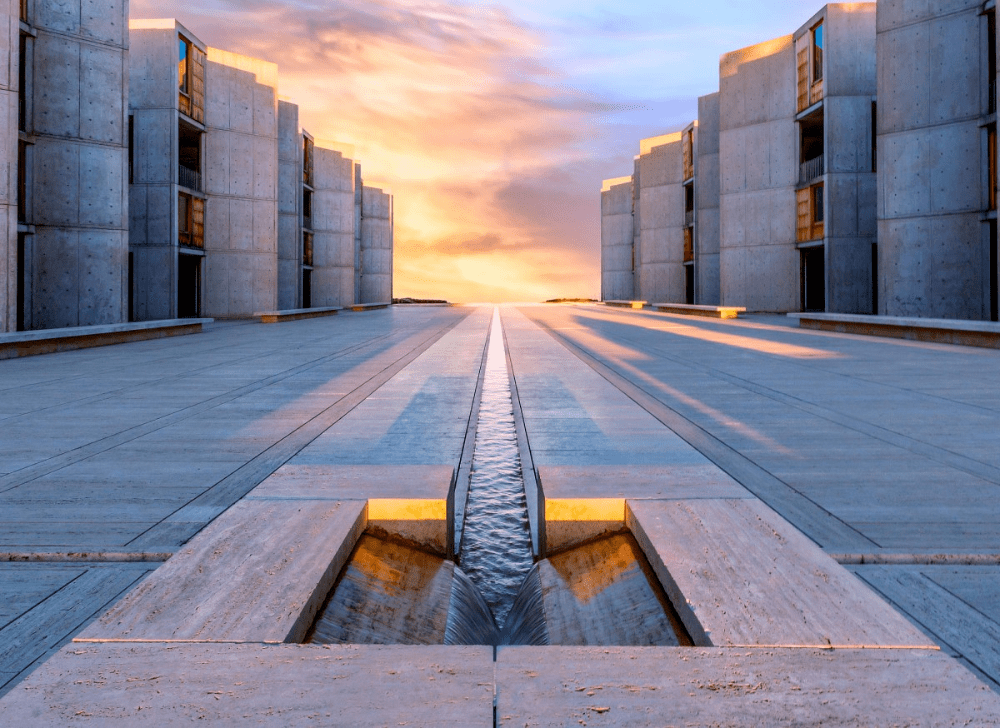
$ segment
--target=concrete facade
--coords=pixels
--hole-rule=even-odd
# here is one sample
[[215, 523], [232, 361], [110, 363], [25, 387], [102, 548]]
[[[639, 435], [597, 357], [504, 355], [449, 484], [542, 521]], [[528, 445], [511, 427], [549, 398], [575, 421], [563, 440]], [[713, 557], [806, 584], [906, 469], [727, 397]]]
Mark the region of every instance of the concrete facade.
[[394, 208], [394, 197], [387, 190], [372, 186], [364, 186], [362, 198], [361, 237], [361, 295], [359, 303], [387, 303], [392, 301], [393, 281]]
[[929, 5], [880, 1], [877, 12], [878, 90], [878, 164], [879, 314], [984, 320], [997, 319], [996, 186], [996, 73], [995, 8], [985, 12], [979, 0], [950, 0]]
[[299, 107], [287, 101], [279, 101], [278, 118], [279, 136], [278, 159], [279, 166], [278, 199], [278, 310], [298, 309], [303, 307], [303, 278], [302, 271], [303, 259], [303, 220], [302, 215], [303, 193], [303, 150], [305, 138], [299, 127]]
[[0, 331], [121, 323], [127, 315], [127, 130], [125, 100], [129, 79], [127, 21], [127, 2], [116, 0], [106, 3], [98, 14], [87, 3], [38, 0], [19, 6], [5, 1], [2, 14], [5, 61], [0, 87], [0, 104], [7, 120], [3, 145], [4, 179], [0, 186], [0, 228], [4, 229], [0, 271], [3, 282], [0, 304]]
[[642, 140], [639, 161], [638, 195], [641, 212], [638, 223], [640, 243], [637, 253], [637, 297], [642, 300], [661, 302], [683, 301], [685, 293], [684, 262], [684, 236], [682, 132]]
[[312, 233], [313, 237], [312, 306], [348, 306], [355, 303], [355, 164], [341, 152], [316, 145], [314, 149], [314, 192], [312, 196]]
[[218, 49], [209, 48], [206, 79], [207, 173], [205, 315], [220, 318], [246, 318], [258, 311], [275, 310], [278, 300], [277, 242], [278, 128], [277, 65]]
[[798, 309], [798, 256], [795, 246], [795, 185], [797, 181], [795, 109], [795, 64], [793, 42], [789, 35], [722, 56], [720, 63], [720, 261], [721, 303], [761, 311], [789, 311]]
[[602, 300], [631, 300], [635, 299], [634, 286], [635, 260], [634, 256], [633, 203], [632, 177], [624, 177], [605, 181], [601, 192], [602, 220], [601, 236], [602, 242], [602, 271], [601, 292]]
[[[207, 48], [194, 34], [172, 19], [130, 21], [131, 40], [129, 105], [132, 151], [131, 168], [129, 242], [132, 261], [132, 320], [143, 321], [200, 316], [203, 312], [206, 196], [204, 182], [206, 147], [205, 107]], [[179, 47], [182, 38], [189, 58], [187, 91], [182, 92]]]
[[721, 303], [719, 262], [720, 232], [719, 94], [715, 93], [699, 98], [697, 142], [695, 158], [695, 206], [696, 226], [695, 261], [697, 278], [696, 303], [702, 305], [717, 305]]

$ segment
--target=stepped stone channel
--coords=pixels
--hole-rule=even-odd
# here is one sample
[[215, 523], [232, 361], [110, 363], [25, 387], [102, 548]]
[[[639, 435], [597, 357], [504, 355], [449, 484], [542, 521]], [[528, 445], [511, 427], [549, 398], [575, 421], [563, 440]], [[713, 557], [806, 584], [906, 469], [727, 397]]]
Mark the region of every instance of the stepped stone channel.
[[458, 559], [462, 566], [404, 540], [368, 533], [361, 537], [304, 641], [315, 644], [574, 645], [657, 646], [691, 645], [691, 640], [634, 538], [628, 532], [611, 535], [553, 554], [535, 564], [532, 557], [527, 510], [500, 313], [495, 311], [489, 342], [476, 435], [471, 480]]

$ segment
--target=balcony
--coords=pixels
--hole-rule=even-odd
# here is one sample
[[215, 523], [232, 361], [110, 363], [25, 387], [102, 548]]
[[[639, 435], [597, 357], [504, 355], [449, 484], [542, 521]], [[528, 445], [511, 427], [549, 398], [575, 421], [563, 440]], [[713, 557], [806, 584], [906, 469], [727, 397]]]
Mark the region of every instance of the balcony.
[[824, 159], [824, 155], [821, 155], [805, 162], [800, 165], [800, 175], [799, 184], [807, 184], [823, 176], [825, 170]]
[[203, 192], [202, 185], [202, 176], [199, 172], [190, 169], [182, 165], [178, 165], [178, 184], [183, 187], [199, 192]]

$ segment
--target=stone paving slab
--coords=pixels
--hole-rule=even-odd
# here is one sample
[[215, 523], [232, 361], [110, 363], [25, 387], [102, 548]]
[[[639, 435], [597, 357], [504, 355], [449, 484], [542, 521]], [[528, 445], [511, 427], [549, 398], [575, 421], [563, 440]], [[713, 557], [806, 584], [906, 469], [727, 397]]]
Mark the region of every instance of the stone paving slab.
[[281, 468], [247, 495], [247, 499], [355, 500], [384, 499], [442, 500], [447, 499], [454, 475], [454, 468], [448, 465], [428, 466], [398, 465], [364, 466], [350, 465], [304, 465], [288, 464]]
[[575, 725], [628, 727], [699, 726], [793, 726], [800, 728], [807, 726], [983, 726], [1000, 724], [1000, 698], [956, 661], [941, 653], [916, 650], [802, 650], [679, 648], [562, 648], [500, 647], [497, 666], [497, 725], [513, 728]]
[[932, 641], [786, 521], [758, 500], [628, 501], [628, 523], [696, 644], [721, 646], [878, 647], [934, 647]]
[[619, 466], [538, 466], [538, 475], [546, 500], [561, 499], [612, 498], [664, 500], [752, 498], [752, 494], [714, 464], [695, 465]]
[[138, 641], [301, 642], [366, 524], [366, 504], [361, 501], [256, 501], [241, 501], [226, 512], [131, 593], [77, 637], [77, 641]]
[[492, 647], [386, 647], [202, 644], [76, 644], [66, 647], [0, 702], [0, 724], [30, 726], [171, 726], [203, 720], [206, 725], [329, 726], [483, 726], [493, 726], [493, 674]]

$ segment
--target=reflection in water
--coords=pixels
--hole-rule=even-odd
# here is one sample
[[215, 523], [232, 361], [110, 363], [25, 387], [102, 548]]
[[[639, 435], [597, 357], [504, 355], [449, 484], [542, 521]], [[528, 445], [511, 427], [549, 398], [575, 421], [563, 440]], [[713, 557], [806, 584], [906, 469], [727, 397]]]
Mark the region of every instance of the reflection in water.
[[522, 586], [502, 636], [503, 643], [513, 645], [621, 646], [669, 646], [690, 645], [691, 641], [634, 537], [630, 534], [619, 534], [574, 548], [539, 562]]
[[490, 339], [474, 453], [472, 473], [459, 561], [463, 569], [481, 590], [499, 625], [504, 622], [520, 585], [533, 565], [523, 480], [513, 415], [513, 408], [499, 311], [495, 309]]
[[497, 631], [488, 607], [475, 587], [454, 563], [404, 544], [363, 535], [306, 639], [307, 644], [438, 644], [491, 645], [496, 643]]

